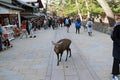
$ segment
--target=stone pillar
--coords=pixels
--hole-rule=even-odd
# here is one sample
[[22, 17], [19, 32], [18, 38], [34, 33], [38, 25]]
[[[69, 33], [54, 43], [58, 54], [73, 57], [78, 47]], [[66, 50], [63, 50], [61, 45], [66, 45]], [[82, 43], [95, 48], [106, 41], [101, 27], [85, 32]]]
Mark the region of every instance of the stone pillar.
[[18, 12], [18, 23], [20, 29], [21, 23], [20, 12]]

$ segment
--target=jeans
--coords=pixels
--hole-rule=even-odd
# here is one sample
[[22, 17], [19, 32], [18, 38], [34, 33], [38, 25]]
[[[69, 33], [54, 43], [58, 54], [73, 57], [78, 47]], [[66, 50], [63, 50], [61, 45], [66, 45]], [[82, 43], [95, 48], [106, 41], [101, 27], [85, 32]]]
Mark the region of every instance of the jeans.
[[0, 36], [0, 51], [2, 51], [2, 41]]

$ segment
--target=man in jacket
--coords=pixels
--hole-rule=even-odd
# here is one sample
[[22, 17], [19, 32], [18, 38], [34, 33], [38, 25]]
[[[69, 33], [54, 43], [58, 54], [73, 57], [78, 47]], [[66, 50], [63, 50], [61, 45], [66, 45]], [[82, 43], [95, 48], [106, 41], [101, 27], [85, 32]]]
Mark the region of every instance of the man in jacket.
[[67, 28], [67, 32], [69, 33], [69, 29], [71, 24], [71, 21], [69, 17], [68, 16], [65, 20], [65, 24]]

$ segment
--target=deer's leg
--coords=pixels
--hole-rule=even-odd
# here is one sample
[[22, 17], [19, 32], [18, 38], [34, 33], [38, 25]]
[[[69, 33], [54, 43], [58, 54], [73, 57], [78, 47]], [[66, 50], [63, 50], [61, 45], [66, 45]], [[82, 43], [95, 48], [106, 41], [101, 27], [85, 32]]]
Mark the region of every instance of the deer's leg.
[[61, 53], [60, 60], [61, 63], [61, 60], [63, 53]]
[[66, 60], [67, 62], [68, 52], [69, 50], [67, 48], [67, 53], [65, 62]]
[[57, 66], [59, 66], [59, 54], [57, 54]]
[[71, 57], [71, 49], [69, 48], [70, 55], [68, 56]]

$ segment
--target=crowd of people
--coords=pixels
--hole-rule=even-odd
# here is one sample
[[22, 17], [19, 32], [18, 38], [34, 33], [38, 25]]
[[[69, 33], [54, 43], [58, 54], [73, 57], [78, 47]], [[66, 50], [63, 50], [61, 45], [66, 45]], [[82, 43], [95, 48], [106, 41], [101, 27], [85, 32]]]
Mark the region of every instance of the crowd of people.
[[[52, 28], [54, 30], [58, 28], [59, 27], [63, 27], [65, 26], [67, 30], [66, 29], [67, 33], [69, 33], [69, 29], [72, 23], [76, 24], [75, 25], [76, 31], [76, 35], [77, 33], [80, 34], [80, 29], [83, 24], [79, 17], [76, 17], [73, 21], [73, 18], [67, 17], [45, 17], [43, 18], [32, 19], [34, 18], [23, 20], [21, 22], [21, 26], [13, 29], [13, 30], [15, 34], [14, 36], [16, 37], [17, 34], [20, 38], [20, 39], [25, 38], [36, 38], [36, 35], [33, 33], [37, 30], [41, 30], [41, 28], [45, 29], [45, 30], [49, 28]], [[92, 23], [91, 19], [88, 19], [88, 20], [85, 26], [88, 28], [88, 35], [91, 36], [92, 36], [92, 27], [93, 21]], [[3, 35], [5, 34], [3, 30], [2, 31], [2, 26], [0, 23], [0, 51], [2, 51], [3, 41]], [[7, 39], [7, 35], [5, 40], [7, 43], [8, 44], [10, 44], [10, 42], [8, 38]], [[5, 47], [6, 45], [6, 44], [5, 42]], [[10, 45], [7, 45], [8, 46]]]

